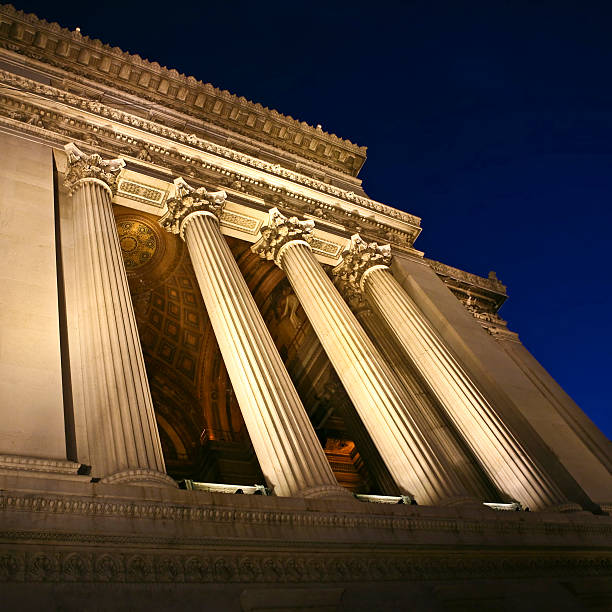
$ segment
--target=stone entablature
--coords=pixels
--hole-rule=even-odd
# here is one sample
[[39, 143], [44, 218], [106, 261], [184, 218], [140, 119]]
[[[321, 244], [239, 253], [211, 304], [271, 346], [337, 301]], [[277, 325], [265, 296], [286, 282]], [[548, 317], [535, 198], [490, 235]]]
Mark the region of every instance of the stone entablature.
[[514, 341], [518, 341], [518, 334], [509, 330], [506, 321], [496, 314], [507, 298], [506, 286], [501, 283], [493, 271], [489, 272], [489, 277], [485, 278], [447, 265], [437, 261], [426, 259], [425, 260], [458, 299], [486, 331], [496, 338]]
[[[53, 494], [34, 481], [28, 490], [16, 488], [14, 479], [4, 479], [0, 499], [0, 517], [14, 528], [0, 531], [0, 583], [20, 582], [203, 583], [318, 583], [452, 579], [509, 578], [525, 575], [575, 577], [608, 577], [612, 572], [609, 550], [612, 533], [609, 518], [582, 515], [579, 521], [569, 515], [505, 512], [482, 509], [431, 508], [358, 502], [347, 498], [331, 511], [329, 502], [173, 490], [129, 489], [123, 486], [57, 482]], [[365, 531], [369, 538], [354, 537]]]
[[0, 6], [0, 46], [9, 49], [127, 93], [158, 102], [163, 106], [170, 107], [201, 121], [220, 126], [254, 140], [268, 144], [355, 177], [366, 160], [366, 148], [272, 110], [182, 74], [103, 43], [18, 10], [10, 5]]
[[63, 147], [67, 141], [76, 141], [84, 148], [89, 146], [113, 156], [130, 157], [144, 166], [149, 164], [171, 170], [175, 175], [200, 176], [214, 186], [227, 186], [267, 200], [284, 209], [317, 218], [347, 233], [359, 232], [380, 240], [390, 242], [396, 247], [414, 252], [412, 246], [421, 231], [419, 218], [349, 191], [197, 137], [110, 107], [103, 104], [0, 69], [0, 83], [9, 86], [0, 98], [0, 121], [8, 126], [43, 138], [49, 143]]
[[501, 306], [507, 297], [506, 286], [501, 283], [497, 278], [494, 272], [490, 273], [488, 278], [482, 277], [427, 258], [425, 260], [436, 273], [442, 277], [447, 277], [456, 281], [477, 287], [498, 295], [499, 306]]

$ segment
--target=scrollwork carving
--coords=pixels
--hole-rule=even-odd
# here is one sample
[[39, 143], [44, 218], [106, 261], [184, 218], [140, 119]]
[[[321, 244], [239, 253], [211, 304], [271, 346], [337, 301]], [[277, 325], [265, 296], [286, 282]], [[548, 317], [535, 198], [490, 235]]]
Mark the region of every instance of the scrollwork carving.
[[159, 224], [170, 233], [179, 234], [184, 238], [183, 234], [186, 221], [191, 216], [198, 213], [212, 214], [217, 220], [222, 214], [227, 195], [225, 191], [209, 192], [203, 187], [195, 188], [189, 185], [181, 177], [174, 180], [174, 195], [167, 200], [168, 212], [159, 220]]
[[120, 171], [125, 165], [125, 161], [121, 158], [109, 160], [104, 160], [100, 155], [96, 154], [87, 155], [83, 152], [73, 143], [68, 143], [64, 148], [67, 155], [69, 164], [67, 173], [64, 184], [72, 195], [80, 183], [88, 179], [100, 181], [114, 194], [116, 190], [118, 175]]
[[276, 207], [269, 210], [269, 217], [267, 225], [262, 228], [260, 240], [251, 247], [252, 251], [264, 259], [273, 260], [280, 268], [280, 261], [283, 248], [290, 243], [298, 241], [309, 245], [313, 238], [313, 233], [315, 225], [313, 220], [301, 220], [294, 216], [290, 217], [286, 217]]
[[332, 270], [332, 276], [337, 287], [350, 299], [354, 299], [356, 294], [363, 290], [362, 283], [365, 272], [375, 266], [389, 266], [391, 259], [391, 245], [379, 245], [375, 242], [369, 243], [362, 239], [358, 234], [354, 234], [351, 238], [350, 246], [343, 253], [341, 262]]

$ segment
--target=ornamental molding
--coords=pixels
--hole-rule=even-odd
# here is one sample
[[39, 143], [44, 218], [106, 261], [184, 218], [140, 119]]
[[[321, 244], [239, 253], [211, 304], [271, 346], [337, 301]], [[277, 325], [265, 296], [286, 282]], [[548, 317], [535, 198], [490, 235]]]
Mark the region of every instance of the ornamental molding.
[[261, 220], [252, 216], [243, 214], [236, 211], [230, 211], [226, 208], [224, 208], [221, 214], [220, 221], [222, 226], [233, 228], [251, 235], [257, 235], [262, 224]]
[[120, 177], [117, 183], [116, 195], [139, 202], [141, 202], [161, 209], [164, 207], [166, 199], [166, 191], [150, 185], [130, 179]]
[[77, 476], [81, 464], [71, 461], [65, 460], [47, 459], [35, 457], [0, 454], [0, 470], [16, 470], [28, 472], [39, 472]]
[[365, 161], [366, 149], [322, 130], [320, 126], [315, 127], [248, 100], [159, 65], [87, 37], [13, 8], [10, 4], [0, 7], [0, 17], [7, 23], [6, 34], [0, 37], [0, 46], [48, 65], [56, 67], [78, 79], [86, 79], [96, 84], [104, 83], [117, 91], [121, 91], [159, 103], [161, 107], [171, 108], [200, 122], [224, 126], [226, 130], [260, 141], [350, 176], [355, 176]]
[[286, 217], [276, 207], [269, 210], [268, 222], [261, 230], [261, 238], [250, 249], [264, 259], [273, 260], [280, 268], [283, 253], [286, 247], [291, 243], [299, 242], [311, 247], [315, 225], [313, 220], [301, 220], [294, 216]]
[[[448, 516], [433, 515], [427, 510], [422, 513], [413, 506], [390, 506], [360, 502], [349, 512], [330, 512], [328, 503], [314, 500], [315, 507], [312, 511], [298, 510], [291, 504], [289, 509], [283, 508], [283, 498], [262, 498], [261, 507], [244, 508], [231, 505], [231, 495], [226, 505], [210, 503], [210, 494], [202, 494], [199, 500], [190, 495], [180, 500], [155, 501], [151, 500], [132, 500], [121, 497], [53, 494], [2, 490], [0, 494], [0, 512], [36, 513], [97, 518], [116, 518], [159, 521], [168, 524], [178, 521], [205, 524], [240, 524], [271, 527], [298, 526], [302, 528], [370, 529], [401, 531], [404, 536], [412, 538], [414, 533], [458, 533], [488, 538], [497, 535], [523, 536], [527, 537], [554, 536], [564, 541], [567, 537], [589, 538], [612, 538], [612, 522], [592, 516], [575, 520], [572, 514], [531, 513], [527, 520], [524, 513], [499, 513], [484, 508], [475, 518], [462, 517], [455, 509], [436, 508]], [[131, 541], [123, 536], [99, 535], [84, 536], [91, 543], [105, 540], [117, 543]], [[163, 539], [162, 532], [157, 532], [142, 543], [155, 545]], [[210, 539], [193, 536], [193, 540], [202, 544], [210, 543]], [[399, 536], [395, 534], [391, 539], [396, 543]]]
[[379, 245], [374, 242], [366, 242], [358, 233], [351, 236], [349, 247], [343, 252], [341, 262], [332, 269], [332, 276], [337, 286], [346, 296], [348, 300], [355, 300], [355, 294], [363, 293], [366, 274], [369, 270], [389, 267], [392, 258], [390, 245]]
[[507, 322], [496, 313], [507, 298], [506, 286], [501, 283], [494, 272], [490, 272], [489, 277], [485, 278], [464, 271], [429, 259], [424, 259], [471, 315], [477, 320], [481, 327], [497, 340], [504, 340], [514, 342], [520, 342], [518, 334], [508, 329]]
[[104, 160], [99, 154], [95, 153], [88, 155], [82, 151], [73, 143], [67, 143], [64, 148], [68, 158], [68, 169], [64, 183], [68, 190], [71, 196], [79, 185], [84, 182], [90, 180], [98, 182], [107, 187], [112, 197], [116, 191], [118, 175], [120, 171], [125, 165], [125, 161], [120, 158], [108, 160]]
[[[352, 204], [411, 226], [403, 231], [413, 233], [412, 244], [420, 232], [420, 218], [354, 193], [260, 159], [207, 141], [201, 138], [107, 106], [98, 101], [62, 91], [52, 87], [0, 69], [0, 82], [18, 91], [14, 93], [9, 91], [3, 92], [3, 98], [18, 97], [19, 92], [26, 92], [52, 100], [69, 107], [86, 111], [93, 114], [162, 138], [183, 144], [191, 150], [178, 155], [183, 161], [201, 163], [201, 160], [193, 159], [193, 149], [227, 159], [289, 181], [342, 200], [345, 206]], [[159, 145], [153, 146], [145, 140], [118, 134], [114, 129], [111, 133], [114, 139], [126, 142], [130, 140], [141, 143], [143, 161], [150, 155], [148, 150], [162, 158], [170, 152]], [[20, 107], [15, 118], [23, 122], [44, 127], [44, 109], [24, 112]], [[273, 191], [281, 192], [283, 186], [276, 181], [270, 181], [261, 177]], [[293, 197], [299, 200], [317, 202], [302, 192], [293, 192]], [[356, 219], [368, 220], [368, 213], [354, 208]], [[75, 119], [67, 119], [66, 124], [69, 129], [75, 124]], [[100, 131], [101, 126], [96, 125], [93, 133]], [[291, 188], [287, 186], [287, 191], [292, 192]], [[242, 180], [250, 180], [246, 176]], [[39, 110], [43, 111], [42, 118]]]
[[179, 234], [184, 240], [184, 230], [187, 220], [191, 217], [198, 214], [208, 214], [214, 216], [218, 221], [222, 214], [227, 196], [226, 191], [209, 192], [203, 187], [193, 188], [181, 177], [174, 180], [174, 193], [167, 201], [167, 211], [158, 221], [161, 227], [174, 234]]
[[506, 340], [514, 342], [520, 342], [518, 334], [508, 329], [507, 322], [503, 319], [495, 312], [491, 310], [490, 304], [477, 299], [465, 294], [452, 291], [455, 295], [468, 311], [488, 333], [498, 340]]
[[488, 279], [453, 267], [431, 259], [424, 258], [424, 260], [437, 274], [452, 278], [458, 281], [464, 282], [470, 285], [476, 286], [507, 297], [506, 286], [501, 283], [494, 272], [490, 273]]
[[310, 583], [383, 582], [431, 579], [451, 579], [549, 577], [558, 577], [607, 576], [612, 575], [612, 561], [606, 553], [591, 551], [560, 552], [550, 553], [539, 551], [500, 551], [495, 554], [477, 551], [460, 552], [448, 550], [386, 553], [370, 549], [347, 553], [324, 551], [317, 553], [265, 551], [214, 551], [209, 553], [128, 549], [102, 548], [74, 550], [75, 539], [67, 533], [64, 546], [54, 549], [37, 543], [24, 548], [13, 546], [0, 554], [0, 582], [9, 583], [179, 583]]

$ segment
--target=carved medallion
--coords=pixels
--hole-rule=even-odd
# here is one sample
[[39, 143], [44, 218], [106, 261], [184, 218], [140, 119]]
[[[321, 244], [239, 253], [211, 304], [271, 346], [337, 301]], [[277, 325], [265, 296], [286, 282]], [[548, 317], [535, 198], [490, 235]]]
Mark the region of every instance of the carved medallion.
[[138, 269], [150, 262], [158, 247], [158, 242], [155, 234], [152, 228], [142, 222], [129, 220], [120, 222], [117, 226], [121, 248], [126, 268], [130, 272]]

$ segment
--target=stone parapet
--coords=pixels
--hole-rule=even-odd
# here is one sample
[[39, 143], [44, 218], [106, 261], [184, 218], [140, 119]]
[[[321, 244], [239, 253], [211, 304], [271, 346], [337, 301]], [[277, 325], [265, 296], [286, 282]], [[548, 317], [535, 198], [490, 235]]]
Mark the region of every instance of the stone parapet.
[[[348, 594], [367, 581], [379, 596], [396, 583], [413, 590], [417, 584], [439, 585], [465, 581], [474, 586], [499, 577], [496, 588], [502, 589], [509, 579], [555, 584], [563, 580], [578, 584], [606, 583], [612, 576], [612, 518], [584, 513], [573, 514], [497, 512], [484, 507], [427, 507], [366, 503], [353, 500], [326, 500], [219, 494], [144, 486], [140, 487], [4, 477], [0, 477], [0, 580], [5, 594], [19, 594], [24, 602], [49, 588], [41, 585], [78, 583], [79, 589], [107, 591], [111, 585], [145, 585], [149, 594], [166, 584], [181, 600], [191, 601], [193, 585], [215, 585], [221, 591], [285, 584], [317, 589], [340, 585]], [[435, 609], [436, 596], [430, 591], [426, 609]], [[60, 599], [67, 597], [70, 587], [60, 593]]]

